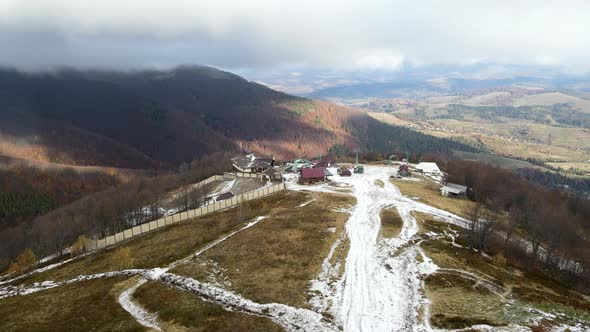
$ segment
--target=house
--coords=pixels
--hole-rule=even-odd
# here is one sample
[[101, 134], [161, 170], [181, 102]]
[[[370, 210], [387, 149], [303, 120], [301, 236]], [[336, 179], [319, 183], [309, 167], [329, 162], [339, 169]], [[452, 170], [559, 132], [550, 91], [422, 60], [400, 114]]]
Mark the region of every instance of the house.
[[231, 159], [232, 165], [235, 170], [240, 172], [253, 173], [261, 173], [265, 171], [274, 166], [275, 163], [274, 158], [265, 158], [256, 156], [253, 154], [249, 154], [241, 157], [236, 157]]
[[468, 188], [465, 186], [457, 184], [452, 183], [448, 183], [440, 189], [443, 196], [452, 197], [466, 197]]
[[327, 162], [323, 161], [320, 161], [313, 165], [313, 168], [317, 168], [321, 167], [325, 168], [330, 166]]
[[442, 173], [439, 168], [437, 164], [433, 162], [421, 162], [414, 167], [420, 172], [427, 175], [431, 175], [438, 176], [442, 175]]
[[326, 169], [320, 167], [316, 168], [308, 167], [302, 169], [301, 172], [300, 182], [303, 184], [312, 184], [318, 182], [325, 181], [327, 178]]
[[280, 181], [282, 178], [281, 174], [286, 170], [284, 169], [286, 168], [277, 166], [277, 167], [270, 168], [265, 171], [262, 172], [262, 174], [267, 175], [270, 180], [276, 180]]
[[295, 173], [300, 172], [302, 168], [312, 166], [311, 162], [309, 160], [301, 159], [297, 159], [295, 160], [294, 160], [286, 170], [286, 171]]

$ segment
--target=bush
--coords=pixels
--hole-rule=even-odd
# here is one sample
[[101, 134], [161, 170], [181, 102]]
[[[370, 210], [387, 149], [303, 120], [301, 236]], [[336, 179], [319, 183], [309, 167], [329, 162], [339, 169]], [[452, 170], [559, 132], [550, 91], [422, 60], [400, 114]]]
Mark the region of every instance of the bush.
[[507, 261], [507, 259], [501, 253], [496, 255], [495, 255], [492, 260], [492, 261], [495, 265], [502, 266], [506, 265]]
[[20, 267], [16, 262], [12, 262], [14, 263], [11, 263], [6, 273], [7, 275], [11, 275], [16, 276], [21, 275], [23, 272]]
[[127, 247], [122, 247], [115, 250], [115, 251], [111, 256], [109, 260], [109, 266], [115, 270], [121, 270], [125, 269], [132, 268], [134, 263], [134, 258], [132, 257], [130, 249]]
[[89, 243], [88, 239], [84, 236], [83, 235], [78, 237], [78, 238], [74, 244], [72, 244], [71, 251], [72, 256], [77, 256], [87, 251], [89, 247]]
[[35, 255], [31, 249], [27, 249], [18, 256], [15, 262], [10, 265], [8, 270], [8, 274], [20, 275], [30, 270], [37, 265], [37, 259]]

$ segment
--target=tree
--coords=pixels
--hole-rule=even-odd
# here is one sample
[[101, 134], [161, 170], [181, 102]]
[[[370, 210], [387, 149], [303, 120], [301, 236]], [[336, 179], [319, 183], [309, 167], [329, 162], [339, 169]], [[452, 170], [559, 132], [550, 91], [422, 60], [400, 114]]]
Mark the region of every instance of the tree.
[[34, 267], [37, 263], [37, 259], [35, 255], [31, 249], [26, 249], [17, 257], [16, 261], [11, 264], [8, 270], [9, 274], [21, 275], [21, 274], [25, 273]]
[[467, 213], [468, 217], [467, 222], [468, 220], [469, 243], [469, 249], [472, 250], [475, 248], [477, 240], [477, 233], [478, 225], [480, 221], [483, 207], [480, 202], [476, 202], [476, 203]]
[[477, 226], [478, 240], [478, 249], [483, 252], [487, 251], [488, 247], [488, 242], [491, 234], [494, 230], [499, 222], [502, 209], [498, 201], [492, 199], [487, 205], [487, 209], [483, 209], [482, 218], [480, 218]]
[[77, 256], [87, 251], [89, 247], [89, 242], [88, 240], [85, 236], [81, 235], [83, 236], [79, 236], [77, 240], [72, 245], [71, 249], [71, 253], [73, 256]]

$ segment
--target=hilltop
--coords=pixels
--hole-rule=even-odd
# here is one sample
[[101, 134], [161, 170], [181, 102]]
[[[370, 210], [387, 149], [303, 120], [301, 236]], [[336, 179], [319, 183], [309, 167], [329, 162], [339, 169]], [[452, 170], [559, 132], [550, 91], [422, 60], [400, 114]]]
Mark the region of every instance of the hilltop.
[[473, 331], [565, 331], [584, 331], [590, 325], [589, 302], [584, 296], [538, 273], [533, 273], [506, 261], [500, 248], [481, 254], [469, 251], [468, 219], [462, 217], [475, 203], [439, 196], [430, 179], [418, 177], [411, 181], [389, 179], [393, 166], [367, 166], [365, 173], [346, 178], [335, 175], [331, 182], [312, 186], [288, 185], [289, 189], [265, 198], [251, 201], [239, 207], [163, 228], [132, 239], [98, 253], [94, 253], [0, 286], [0, 311], [9, 318], [0, 323], [6, 330], [62, 330], [75, 323], [80, 329], [173, 330], [193, 329], [214, 330], [303, 331], [329, 331], [365, 329], [397, 330], [469, 329]]

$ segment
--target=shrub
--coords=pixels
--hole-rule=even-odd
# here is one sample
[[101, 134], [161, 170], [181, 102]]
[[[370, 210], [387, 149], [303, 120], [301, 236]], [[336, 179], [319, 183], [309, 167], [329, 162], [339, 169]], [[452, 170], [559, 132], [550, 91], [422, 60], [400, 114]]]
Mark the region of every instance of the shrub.
[[133, 267], [134, 262], [134, 258], [132, 256], [130, 249], [127, 247], [123, 247], [116, 249], [114, 253], [110, 256], [109, 263], [110, 267], [116, 270], [121, 270]]
[[16, 261], [12, 263], [9, 267], [8, 272], [10, 274], [20, 275], [30, 270], [37, 265], [37, 259], [35, 255], [31, 249], [27, 249], [17, 257]]
[[8, 269], [6, 274], [16, 276], [21, 275], [23, 272], [20, 267], [16, 262], [12, 262], [14, 263], [11, 263]]
[[81, 235], [83, 236], [79, 236], [77, 240], [72, 245], [71, 249], [71, 253], [73, 256], [77, 256], [87, 251], [89, 247], [89, 242], [88, 240], [85, 236]]
[[501, 253], [496, 255], [495, 255], [492, 260], [492, 262], [496, 265], [502, 266], [506, 265], [507, 261], [507, 259]]

